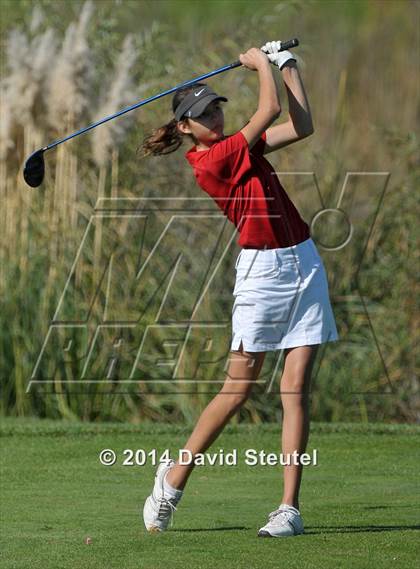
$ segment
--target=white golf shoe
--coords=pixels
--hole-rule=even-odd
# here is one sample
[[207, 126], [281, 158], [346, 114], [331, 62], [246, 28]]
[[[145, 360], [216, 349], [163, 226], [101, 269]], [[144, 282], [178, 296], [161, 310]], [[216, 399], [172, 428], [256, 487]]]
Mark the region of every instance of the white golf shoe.
[[267, 524], [258, 530], [258, 537], [283, 537], [299, 535], [304, 533], [303, 521], [300, 514], [299, 510], [288, 504], [281, 504], [278, 509], [275, 510], [269, 514], [269, 520]]
[[183, 494], [183, 490], [169, 489], [164, 487], [164, 478], [166, 474], [174, 465], [175, 461], [171, 459], [160, 463], [156, 472], [154, 486], [152, 493], [146, 499], [143, 509], [143, 521], [148, 532], [152, 533], [165, 531], [171, 519], [171, 526], [173, 522], [172, 516], [173, 512], [177, 509], [176, 506]]

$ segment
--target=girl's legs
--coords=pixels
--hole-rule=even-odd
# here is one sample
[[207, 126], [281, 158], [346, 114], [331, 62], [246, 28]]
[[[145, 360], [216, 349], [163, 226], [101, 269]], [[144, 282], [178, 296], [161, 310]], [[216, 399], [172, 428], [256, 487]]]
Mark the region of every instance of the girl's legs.
[[[252, 389], [253, 382], [257, 379], [265, 358], [265, 352], [243, 352], [242, 341], [238, 351], [231, 352], [232, 356], [229, 366], [227, 377], [221, 390], [209, 403], [200, 416], [192, 434], [183, 448], [190, 450], [193, 457], [197, 453], [204, 453], [216, 439], [228, 421], [240, 408], [247, 399]], [[195, 464], [183, 465], [176, 463], [168, 472], [166, 480], [172, 487], [183, 490]]]
[[[309, 394], [312, 369], [317, 351], [319, 345], [312, 345], [286, 349], [284, 368], [280, 383], [281, 400], [283, 408], [282, 452], [285, 459], [288, 453], [292, 454], [296, 449], [299, 454], [305, 452], [309, 434]], [[299, 492], [303, 465], [284, 465], [284, 484], [283, 497], [281, 503], [289, 504], [299, 509]]]

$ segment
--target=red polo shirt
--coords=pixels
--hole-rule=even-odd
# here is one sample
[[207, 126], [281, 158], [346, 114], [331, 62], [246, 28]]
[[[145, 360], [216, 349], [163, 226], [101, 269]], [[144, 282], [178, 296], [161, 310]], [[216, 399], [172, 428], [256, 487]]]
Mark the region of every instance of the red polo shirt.
[[266, 137], [265, 131], [250, 151], [247, 141], [242, 132], [238, 132], [215, 143], [206, 151], [197, 151], [195, 145], [184, 154], [186, 158], [192, 166], [198, 185], [213, 198], [217, 205], [241, 233], [237, 244], [244, 248], [267, 249], [292, 246], [310, 238], [309, 226], [302, 218], [282, 186], [272, 166], [263, 156]]

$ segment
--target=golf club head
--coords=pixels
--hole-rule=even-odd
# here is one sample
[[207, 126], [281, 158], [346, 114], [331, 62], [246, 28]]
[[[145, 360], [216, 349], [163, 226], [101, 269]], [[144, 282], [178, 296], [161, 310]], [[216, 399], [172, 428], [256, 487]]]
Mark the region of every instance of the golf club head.
[[45, 168], [43, 153], [44, 155], [44, 149], [40, 149], [33, 153], [27, 160], [24, 167], [23, 175], [26, 182], [29, 186], [34, 187], [38, 187], [42, 182], [44, 178]]

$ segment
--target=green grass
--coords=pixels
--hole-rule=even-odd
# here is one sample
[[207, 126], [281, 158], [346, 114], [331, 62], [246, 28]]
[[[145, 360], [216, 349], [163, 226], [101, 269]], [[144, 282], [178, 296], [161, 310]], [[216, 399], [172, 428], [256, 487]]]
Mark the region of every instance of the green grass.
[[[414, 567], [418, 552], [419, 508], [418, 503], [419, 427], [391, 425], [362, 426], [313, 424], [308, 451], [318, 449], [318, 465], [305, 468], [301, 496], [301, 508], [307, 534], [293, 539], [257, 539], [256, 532], [266, 521], [267, 514], [277, 506], [281, 497], [281, 471], [279, 466], [246, 466], [243, 460], [243, 450], [249, 447], [278, 453], [280, 432], [277, 425], [229, 425], [210, 450], [214, 452], [221, 448], [226, 452], [238, 448], [239, 464], [235, 467], [197, 467], [190, 479], [170, 530], [160, 535], [148, 535], [138, 514], [152, 485], [155, 468], [150, 462], [145, 467], [121, 466], [123, 449], [170, 449], [173, 456], [185, 442], [191, 428], [168, 425], [84, 424], [7, 418], [2, 420], [1, 535], [4, 568], [34, 569], [147, 568], [260, 568], [273, 567], [304, 568], [376, 567]], [[100, 466], [97, 453], [104, 448], [113, 448], [120, 458], [114, 467]], [[92, 545], [84, 545], [86, 535], [93, 539]]]

